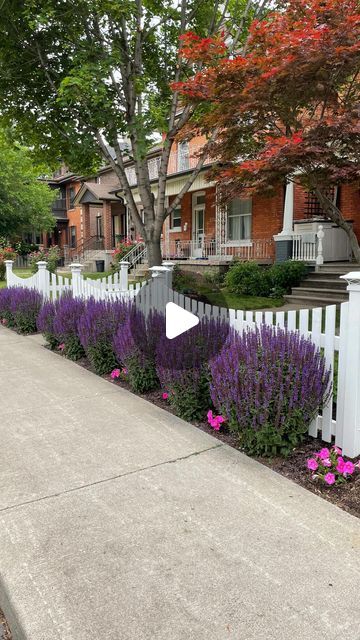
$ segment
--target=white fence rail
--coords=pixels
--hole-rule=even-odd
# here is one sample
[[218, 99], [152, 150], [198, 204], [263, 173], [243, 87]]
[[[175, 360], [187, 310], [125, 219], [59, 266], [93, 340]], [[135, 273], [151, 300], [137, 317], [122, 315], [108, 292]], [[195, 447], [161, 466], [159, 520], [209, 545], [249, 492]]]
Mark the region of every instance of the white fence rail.
[[4, 262], [6, 263], [6, 274], [7, 286], [12, 287], [18, 287], [33, 288], [41, 292], [46, 299], [57, 299], [64, 293], [68, 291], [72, 292], [74, 296], [81, 297], [85, 299], [92, 297], [97, 300], [132, 299], [138, 292], [145, 283], [137, 283], [136, 285], [128, 284], [128, 270], [129, 262], [124, 262], [120, 263], [120, 272], [98, 279], [84, 278], [81, 272], [82, 265], [77, 263], [70, 265], [71, 273], [71, 278], [60, 275], [50, 273], [47, 269], [47, 263], [42, 261], [38, 263], [38, 272], [31, 276], [26, 278], [20, 277], [13, 272], [13, 261], [9, 260]]

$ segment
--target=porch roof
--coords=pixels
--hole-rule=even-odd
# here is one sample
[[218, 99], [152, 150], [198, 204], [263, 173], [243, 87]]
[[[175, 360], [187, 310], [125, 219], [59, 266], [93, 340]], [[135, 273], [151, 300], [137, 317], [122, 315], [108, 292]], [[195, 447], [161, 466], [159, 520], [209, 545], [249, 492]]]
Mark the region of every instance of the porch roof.
[[[101, 201], [108, 200], [115, 202], [121, 201], [122, 199], [114, 196], [114, 191], [115, 193], [117, 185], [111, 184], [101, 184], [86, 182], [84, 182], [81, 188], [76, 195], [74, 202], [75, 205], [84, 204], [101, 204]], [[118, 186], [118, 191], [120, 188]]]

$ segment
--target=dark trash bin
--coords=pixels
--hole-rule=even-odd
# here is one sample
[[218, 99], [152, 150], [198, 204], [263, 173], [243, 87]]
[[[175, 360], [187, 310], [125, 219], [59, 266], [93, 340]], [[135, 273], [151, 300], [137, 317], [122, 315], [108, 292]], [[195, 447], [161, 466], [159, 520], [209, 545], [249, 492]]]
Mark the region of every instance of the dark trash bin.
[[105, 261], [103, 260], [96, 260], [96, 270], [98, 273], [106, 271], [105, 270]]

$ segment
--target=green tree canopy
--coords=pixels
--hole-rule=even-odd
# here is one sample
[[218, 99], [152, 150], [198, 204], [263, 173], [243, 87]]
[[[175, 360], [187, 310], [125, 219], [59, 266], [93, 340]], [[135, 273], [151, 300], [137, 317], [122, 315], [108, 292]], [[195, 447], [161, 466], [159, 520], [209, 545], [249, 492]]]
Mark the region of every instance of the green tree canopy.
[[[75, 6], [72, 0], [5, 0], [0, 23], [0, 113], [10, 122], [49, 159], [63, 158], [73, 171], [83, 173], [91, 171], [103, 161], [112, 166], [128, 204], [133, 221], [147, 243], [150, 265], [161, 261], [160, 237], [164, 220], [174, 210], [201, 170], [206, 157], [205, 150], [178, 196], [169, 207], [165, 195], [169, 158], [173, 143], [197, 107], [183, 107], [177, 92], [171, 92], [170, 84], [185, 79], [201, 66], [201, 61], [189, 65], [179, 53], [179, 38], [190, 29], [201, 37], [211, 38], [221, 30], [236, 48], [245, 41], [250, 17], [263, 15], [268, 0], [177, 0], [78, 0]], [[146, 155], [153, 142], [155, 132], [163, 134], [163, 149], [160, 161], [156, 202], [153, 195]], [[140, 217], [126, 173], [124, 163], [127, 157], [133, 158], [144, 220]], [[128, 140], [127, 149], [121, 143]]]
[[8, 141], [4, 133], [0, 131], [0, 236], [11, 237], [18, 234], [27, 229], [44, 230], [50, 230], [54, 225], [55, 221], [51, 211], [51, 206], [56, 195], [55, 191], [50, 189], [47, 184], [39, 180], [39, 176], [44, 171], [44, 167], [37, 166], [34, 162], [31, 153], [26, 148]]

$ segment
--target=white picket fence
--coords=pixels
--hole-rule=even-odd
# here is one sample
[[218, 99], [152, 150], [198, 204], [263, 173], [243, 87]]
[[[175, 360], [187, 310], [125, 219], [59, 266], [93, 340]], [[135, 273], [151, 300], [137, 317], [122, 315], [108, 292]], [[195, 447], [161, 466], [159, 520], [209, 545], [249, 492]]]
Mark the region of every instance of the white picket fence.
[[85, 299], [93, 298], [97, 300], [131, 299], [135, 297], [145, 283], [128, 284], [128, 262], [121, 263], [120, 271], [110, 275], [99, 279], [84, 278], [81, 272], [82, 265], [78, 264], [74, 264], [70, 265], [71, 273], [71, 278], [60, 275], [50, 273], [47, 269], [47, 263], [42, 261], [38, 263], [38, 271], [32, 276], [25, 278], [20, 277], [13, 272], [13, 261], [9, 260], [4, 262], [6, 263], [6, 278], [8, 287], [18, 287], [33, 288], [41, 292], [46, 299], [58, 299], [65, 291], [71, 291], [74, 296], [81, 297]]
[[173, 291], [172, 286], [172, 264], [168, 263], [158, 267], [151, 267], [152, 277], [150, 282], [128, 287], [127, 272], [127, 262], [122, 266], [120, 273], [97, 280], [84, 279], [81, 273], [81, 265], [71, 265], [72, 279], [51, 275], [46, 268], [46, 263], [39, 263], [39, 271], [35, 275], [25, 279], [17, 277], [12, 270], [12, 261], [6, 261], [8, 286], [18, 286], [35, 288], [43, 293], [46, 298], [58, 298], [64, 291], [71, 290], [74, 296], [99, 299], [135, 299], [137, 304], [147, 314], [152, 308], [164, 312], [167, 302], [172, 302], [200, 317], [224, 318], [233, 327], [240, 332], [249, 327], [259, 326], [263, 323], [274, 326], [285, 327], [311, 339], [323, 352], [327, 366], [331, 372], [331, 383], [336, 382], [336, 397], [332, 394], [328, 403], [310, 426], [309, 434], [316, 438], [320, 433], [323, 440], [330, 443], [335, 439], [336, 445], [342, 448], [345, 455], [353, 457], [360, 455], [360, 272], [352, 272], [343, 277], [348, 281], [349, 301], [341, 304], [340, 311], [340, 322], [337, 324], [337, 311], [336, 304], [321, 308], [287, 311], [243, 311], [223, 308], [206, 304]]

